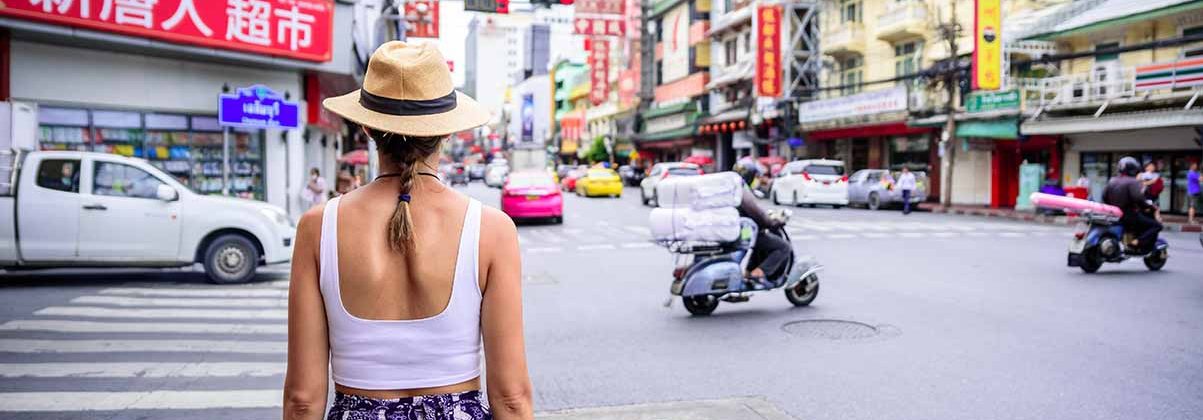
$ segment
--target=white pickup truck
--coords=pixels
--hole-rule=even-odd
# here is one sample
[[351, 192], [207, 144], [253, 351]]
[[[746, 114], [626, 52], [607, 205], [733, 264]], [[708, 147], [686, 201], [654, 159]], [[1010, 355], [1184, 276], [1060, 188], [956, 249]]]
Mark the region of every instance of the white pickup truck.
[[276, 206], [252, 200], [208, 196], [195, 193], [167, 174], [142, 160], [101, 153], [54, 151], [0, 151], [0, 268], [11, 270], [36, 268], [87, 267], [180, 267], [202, 262], [210, 280], [215, 283], [236, 283], [251, 280], [258, 265], [289, 261], [296, 228], [283, 210]]

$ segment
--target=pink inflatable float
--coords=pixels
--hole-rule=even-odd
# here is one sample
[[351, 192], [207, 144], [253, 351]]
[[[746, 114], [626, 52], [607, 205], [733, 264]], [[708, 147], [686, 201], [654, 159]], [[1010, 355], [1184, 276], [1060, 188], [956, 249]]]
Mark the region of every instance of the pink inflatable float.
[[1070, 197], [1054, 195], [1036, 192], [1030, 195], [1030, 199], [1033, 204], [1038, 207], [1047, 209], [1060, 210], [1075, 213], [1089, 213], [1110, 215], [1116, 217], [1121, 217], [1123, 213], [1122, 210], [1114, 206], [1087, 200]]

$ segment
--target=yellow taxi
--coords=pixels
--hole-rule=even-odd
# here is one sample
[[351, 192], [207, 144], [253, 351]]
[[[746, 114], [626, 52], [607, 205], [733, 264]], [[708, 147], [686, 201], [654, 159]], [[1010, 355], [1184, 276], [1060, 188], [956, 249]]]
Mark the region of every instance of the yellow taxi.
[[621, 197], [623, 189], [623, 185], [617, 172], [611, 169], [599, 168], [588, 169], [585, 175], [577, 180], [575, 189], [577, 195], [589, 197], [602, 196]]

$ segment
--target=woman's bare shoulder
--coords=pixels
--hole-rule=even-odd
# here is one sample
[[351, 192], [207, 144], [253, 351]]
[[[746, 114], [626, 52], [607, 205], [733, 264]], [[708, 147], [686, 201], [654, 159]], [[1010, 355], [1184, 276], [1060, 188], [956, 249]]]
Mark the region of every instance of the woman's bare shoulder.
[[481, 235], [482, 239], [494, 244], [503, 244], [507, 243], [497, 241], [517, 241], [517, 229], [512, 219], [507, 215], [495, 207], [487, 206], [482, 206]]

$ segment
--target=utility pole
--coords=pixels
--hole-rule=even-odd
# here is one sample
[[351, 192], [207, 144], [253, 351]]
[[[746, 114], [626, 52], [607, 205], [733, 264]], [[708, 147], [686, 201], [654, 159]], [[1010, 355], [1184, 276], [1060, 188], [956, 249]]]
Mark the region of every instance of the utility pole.
[[942, 161], [947, 163], [945, 171], [947, 180], [942, 187], [942, 204], [947, 207], [952, 205], [953, 180], [956, 150], [956, 125], [955, 116], [957, 109], [956, 103], [958, 95], [960, 70], [959, 63], [957, 39], [960, 35], [962, 29], [957, 20], [956, 6], [960, 0], [951, 0], [951, 15], [949, 21], [940, 23], [938, 29], [941, 37], [947, 42], [949, 49], [948, 68], [945, 72], [944, 82], [947, 96], [945, 107], [947, 118], [945, 129], [941, 136], [941, 143], [944, 154]]

